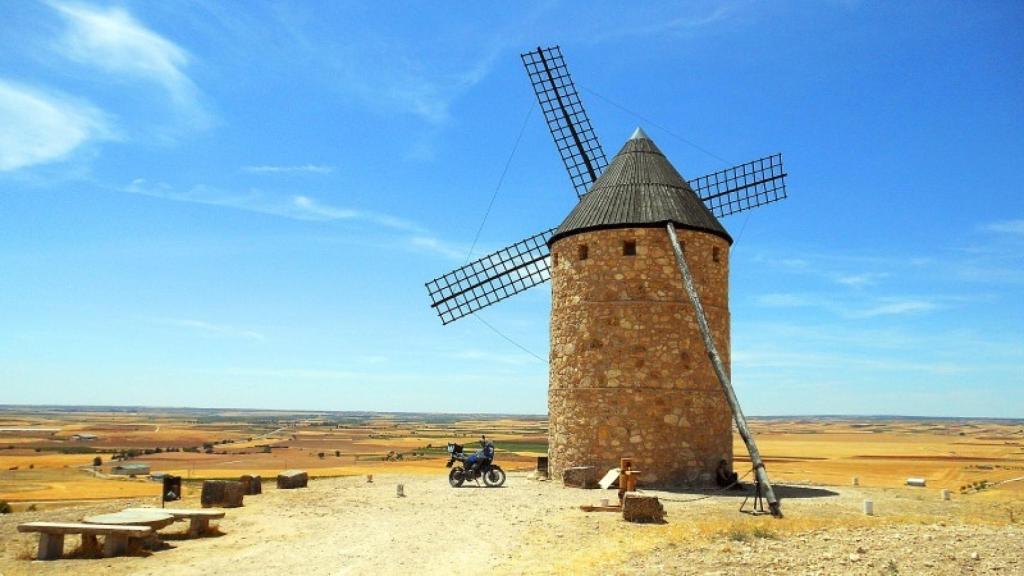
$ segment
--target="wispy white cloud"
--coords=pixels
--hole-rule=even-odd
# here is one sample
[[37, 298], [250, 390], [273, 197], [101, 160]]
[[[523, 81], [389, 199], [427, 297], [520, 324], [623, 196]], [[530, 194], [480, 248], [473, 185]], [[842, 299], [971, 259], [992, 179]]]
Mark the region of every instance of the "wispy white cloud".
[[870, 318], [882, 316], [889, 316], [914, 314], [931, 311], [940, 307], [936, 302], [924, 299], [908, 299], [892, 298], [870, 307], [862, 309], [849, 311], [849, 315], [856, 318]]
[[755, 301], [759, 306], [775, 308], [818, 308], [847, 319], [865, 319], [886, 316], [894, 316], [918, 314], [933, 311], [942, 307], [941, 301], [957, 301], [957, 298], [892, 297], [860, 298], [845, 301], [840, 295], [828, 295], [800, 293], [770, 293], [756, 296]]
[[859, 355], [815, 352], [797, 352], [774, 349], [752, 350], [734, 350], [732, 357], [733, 365], [739, 369], [777, 369], [781, 368], [800, 369], [833, 369], [837, 367], [852, 368], [885, 372], [922, 372], [934, 374], [950, 374], [971, 371], [968, 367], [950, 362], [918, 362], [892, 358], [877, 359]]
[[467, 249], [441, 240], [432, 236], [417, 235], [409, 238], [409, 245], [416, 250], [433, 252], [452, 260], [465, 260], [467, 256]]
[[1024, 236], [1024, 219], [1017, 219], [990, 223], [984, 226], [985, 231], [1018, 236]]
[[185, 329], [205, 337], [210, 337], [263, 341], [265, 338], [264, 334], [258, 331], [193, 319], [156, 318], [151, 321], [157, 324]]
[[56, 1], [49, 4], [65, 19], [67, 26], [65, 33], [53, 47], [66, 58], [122, 78], [132, 78], [154, 83], [164, 89], [175, 105], [190, 112], [193, 123], [208, 121], [208, 116], [199, 104], [199, 90], [184, 70], [190, 63], [189, 53], [176, 44], [145, 26], [124, 9], [119, 7], [99, 8], [77, 3]]
[[453, 359], [463, 361], [468, 361], [483, 362], [489, 365], [495, 364], [512, 365], [533, 365], [537, 363], [537, 359], [526, 354], [518, 353], [504, 354], [475, 349], [468, 349], [455, 352], [449, 355]]
[[[334, 64], [344, 72], [343, 90], [355, 93], [365, 104], [375, 108], [394, 110], [413, 115], [431, 124], [437, 125], [446, 123], [451, 117], [450, 108], [456, 100], [483, 80], [489, 73], [497, 57], [497, 50], [486, 51], [463, 68], [446, 71], [425, 69], [414, 55], [416, 48], [397, 46], [377, 46], [378, 50], [390, 55], [370, 57], [360, 53], [341, 60], [335, 60]], [[388, 61], [388, 66], [375, 65], [382, 58]]]
[[326, 165], [308, 164], [303, 165], [249, 165], [242, 168], [244, 172], [261, 174], [276, 173], [297, 173], [328, 174], [334, 172], [334, 167]]
[[30, 88], [0, 79], [0, 171], [11, 171], [30, 166], [63, 160], [90, 141], [112, 138], [114, 134], [106, 117], [101, 111], [91, 105], [66, 96]]
[[854, 274], [842, 273], [838, 273], [833, 276], [835, 282], [842, 285], [855, 288], [859, 288], [876, 285], [882, 279], [887, 277], [888, 273], [868, 272]]
[[389, 238], [386, 242], [376, 242], [375, 246], [437, 255], [449, 260], [465, 260], [467, 248], [441, 240], [428, 230], [417, 224], [406, 219], [379, 212], [326, 204], [306, 194], [276, 194], [257, 189], [251, 189], [241, 192], [234, 192], [204, 185], [195, 186], [187, 190], [178, 190], [166, 183], [153, 183], [143, 179], [136, 179], [120, 191], [172, 201], [207, 205], [241, 210], [296, 220], [315, 222], [349, 222], [366, 224], [399, 234]]
[[[722, 4], [707, 12], [683, 15], [672, 17], [651, 17], [652, 15], [639, 12], [642, 16], [639, 22], [630, 19], [629, 15], [623, 15], [615, 22], [602, 27], [599, 31], [593, 31], [585, 37], [583, 41], [598, 42], [635, 37], [653, 38], [665, 35], [679, 34], [704, 28], [723, 22], [734, 13], [734, 9], [731, 5]], [[629, 12], [638, 13], [630, 8]]]
[[273, 194], [254, 188], [243, 192], [233, 192], [203, 185], [195, 186], [185, 191], [180, 191], [165, 183], [152, 183], [142, 179], [136, 179], [122, 190], [126, 192], [175, 201], [210, 205], [238, 209], [298, 220], [315, 221], [359, 221], [411, 232], [422, 232], [422, 228], [404, 219], [376, 212], [324, 204], [307, 195], [295, 194]]

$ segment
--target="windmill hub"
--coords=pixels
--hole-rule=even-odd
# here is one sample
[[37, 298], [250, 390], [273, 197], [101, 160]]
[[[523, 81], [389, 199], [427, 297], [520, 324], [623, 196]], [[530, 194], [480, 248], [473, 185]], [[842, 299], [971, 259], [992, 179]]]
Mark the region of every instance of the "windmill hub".
[[550, 429], [550, 466], [556, 478], [568, 467], [591, 465], [601, 470], [615, 467], [623, 455], [631, 456], [648, 482], [664, 485], [703, 484], [710, 480], [720, 460], [732, 461], [732, 412], [705, 354], [698, 327], [677, 270], [664, 223], [675, 223], [716, 340], [723, 351], [729, 351], [728, 257], [731, 238], [649, 138], [639, 128], [550, 240], [552, 293], [549, 407]]

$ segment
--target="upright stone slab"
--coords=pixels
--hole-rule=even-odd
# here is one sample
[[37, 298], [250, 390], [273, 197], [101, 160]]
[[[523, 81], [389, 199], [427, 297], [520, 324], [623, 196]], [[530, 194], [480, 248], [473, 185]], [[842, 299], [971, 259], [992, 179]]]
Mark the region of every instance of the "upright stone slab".
[[596, 470], [593, 466], [580, 466], [565, 469], [563, 473], [563, 486], [585, 488], [589, 489], [597, 487]]
[[261, 477], [258, 475], [242, 475], [239, 481], [242, 483], [245, 495], [257, 495], [262, 493], [262, 486]]
[[664, 509], [657, 497], [638, 494], [634, 492], [629, 492], [624, 495], [622, 508], [623, 514], [623, 518], [627, 521], [641, 523], [659, 523], [664, 521], [665, 513]]
[[226, 481], [224, 491], [224, 499], [221, 505], [224, 508], [229, 508], [242, 507], [245, 493], [245, 489], [242, 483], [237, 481]]
[[201, 498], [201, 504], [203, 508], [208, 508], [218, 506], [223, 501], [224, 495], [224, 485], [225, 481], [219, 480], [205, 480], [202, 485]]
[[277, 479], [277, 488], [282, 489], [290, 489], [303, 488], [307, 487], [308, 481], [308, 475], [305, 471], [297, 470], [288, 470], [278, 474]]
[[239, 507], [243, 506], [244, 488], [243, 483], [236, 481], [214, 480], [207, 480], [203, 482], [201, 497], [201, 505], [205, 508], [215, 507], [230, 508]]

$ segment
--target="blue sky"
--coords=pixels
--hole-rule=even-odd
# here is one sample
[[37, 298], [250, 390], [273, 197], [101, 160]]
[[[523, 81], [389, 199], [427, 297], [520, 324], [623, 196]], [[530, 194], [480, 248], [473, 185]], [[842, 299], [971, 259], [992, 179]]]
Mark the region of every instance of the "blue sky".
[[[1024, 162], [1024, 12], [1020, 3], [806, 2], [524, 3], [496, 8], [328, 3], [52, 2], [6, 4], [0, 43], [0, 402], [373, 410], [545, 413], [548, 366], [471, 317], [443, 328], [429, 307], [424, 282], [463, 263], [521, 129], [523, 134], [475, 249], [479, 255], [558, 224], [576, 201], [519, 61], [520, 51], [560, 43], [607, 154], [614, 154], [636, 125], [643, 126], [685, 177], [693, 177], [780, 150], [790, 173], [789, 200], [723, 221], [736, 239], [732, 257], [733, 376], [748, 414], [892, 414], [1024, 417], [1024, 201], [1019, 180]], [[486, 321], [534, 354], [546, 357], [550, 292], [546, 284], [484, 311]]]

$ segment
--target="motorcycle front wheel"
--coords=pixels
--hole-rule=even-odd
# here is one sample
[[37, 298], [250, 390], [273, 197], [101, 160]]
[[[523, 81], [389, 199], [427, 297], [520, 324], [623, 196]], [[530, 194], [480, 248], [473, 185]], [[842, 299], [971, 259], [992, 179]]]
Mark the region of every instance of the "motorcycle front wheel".
[[463, 468], [460, 467], [456, 467], [451, 470], [449, 474], [448, 479], [450, 486], [456, 488], [461, 487], [465, 480], [465, 476]]
[[491, 487], [499, 487], [503, 485], [506, 479], [506, 474], [499, 466], [492, 466], [484, 475], [483, 479], [486, 486]]

